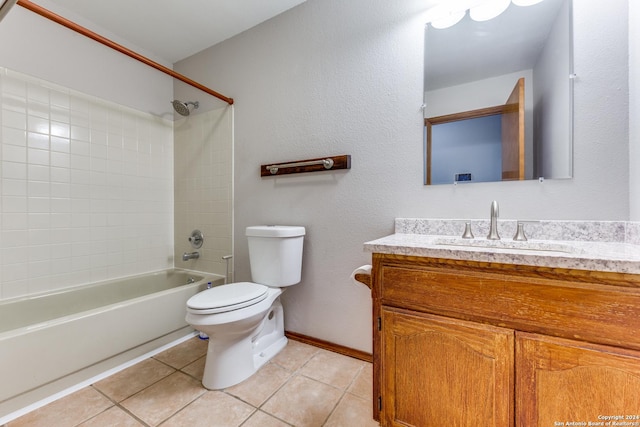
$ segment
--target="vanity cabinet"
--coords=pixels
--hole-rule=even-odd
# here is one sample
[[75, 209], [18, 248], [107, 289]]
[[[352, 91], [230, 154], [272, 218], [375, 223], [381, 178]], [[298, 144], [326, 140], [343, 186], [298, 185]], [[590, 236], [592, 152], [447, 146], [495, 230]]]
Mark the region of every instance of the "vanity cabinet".
[[385, 411], [386, 425], [399, 426], [424, 426], [437, 425], [470, 426], [475, 425], [505, 427], [512, 425], [507, 421], [513, 417], [513, 370], [514, 342], [513, 331], [494, 327], [419, 313], [415, 313], [384, 307], [382, 313], [384, 328], [382, 348], [383, 372], [383, 385], [382, 406]]
[[634, 426], [640, 425], [640, 352], [611, 347], [558, 339], [519, 332], [516, 342], [516, 370], [518, 379], [516, 385], [516, 396], [518, 404], [517, 426], [552, 426], [569, 421], [592, 423], [591, 425], [605, 425], [605, 416], [618, 416], [619, 425]]
[[374, 413], [382, 426], [496, 426], [541, 427], [567, 425], [571, 422], [598, 425], [608, 416], [622, 416], [624, 421], [640, 423], [640, 278], [636, 275], [443, 259], [374, 253], [372, 273], [374, 336]]

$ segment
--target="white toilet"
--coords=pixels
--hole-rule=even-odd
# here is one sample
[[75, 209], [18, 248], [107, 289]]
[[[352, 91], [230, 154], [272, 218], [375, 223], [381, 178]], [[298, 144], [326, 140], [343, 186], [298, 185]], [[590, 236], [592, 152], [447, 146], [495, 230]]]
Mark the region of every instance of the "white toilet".
[[252, 278], [254, 282], [239, 282], [214, 287], [196, 294], [187, 301], [187, 323], [210, 336], [202, 383], [208, 389], [224, 389], [245, 380], [287, 345], [287, 339], [284, 335], [283, 308], [279, 297], [284, 288], [299, 283], [301, 278], [302, 251], [305, 228], [297, 226], [253, 226], [246, 229]]

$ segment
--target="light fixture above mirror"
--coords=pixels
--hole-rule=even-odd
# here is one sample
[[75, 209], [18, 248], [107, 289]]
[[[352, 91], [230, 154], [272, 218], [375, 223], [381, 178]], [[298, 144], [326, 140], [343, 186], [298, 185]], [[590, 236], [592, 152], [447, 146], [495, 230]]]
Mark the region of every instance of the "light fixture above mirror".
[[446, 1], [442, 1], [428, 10], [426, 14], [427, 23], [438, 29], [443, 29], [448, 28], [456, 24], [463, 19], [468, 9], [471, 20], [478, 22], [482, 22], [490, 20], [500, 15], [508, 8], [511, 3], [523, 7], [534, 5], [544, 0], [450, 0]]

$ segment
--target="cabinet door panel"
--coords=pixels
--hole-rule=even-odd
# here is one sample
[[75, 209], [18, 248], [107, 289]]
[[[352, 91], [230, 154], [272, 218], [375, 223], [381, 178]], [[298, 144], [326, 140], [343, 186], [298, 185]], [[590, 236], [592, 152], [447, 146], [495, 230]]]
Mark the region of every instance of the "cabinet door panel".
[[518, 333], [516, 344], [516, 370], [517, 374], [516, 391], [516, 406], [518, 425], [523, 427], [564, 425], [568, 422], [585, 423], [584, 425], [599, 425], [603, 416], [613, 416], [632, 417], [629, 419], [623, 418], [619, 421], [633, 423], [617, 425], [640, 425], [640, 419], [633, 419], [633, 415], [640, 416], [640, 352], [531, 334]]
[[435, 316], [383, 308], [382, 351], [383, 356], [382, 371], [383, 382], [382, 425], [395, 426], [468, 426], [475, 425], [505, 427], [513, 425], [513, 370], [514, 342], [513, 331], [489, 326]]

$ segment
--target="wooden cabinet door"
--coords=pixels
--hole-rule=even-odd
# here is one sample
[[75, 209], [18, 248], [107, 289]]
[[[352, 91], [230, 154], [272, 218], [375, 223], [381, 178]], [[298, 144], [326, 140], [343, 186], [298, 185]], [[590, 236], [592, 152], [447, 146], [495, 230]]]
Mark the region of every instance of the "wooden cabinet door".
[[[640, 352], [605, 346], [518, 332], [516, 343], [516, 401], [517, 427], [541, 427], [571, 425], [640, 425]], [[606, 424], [609, 421], [621, 424]], [[621, 418], [603, 418], [612, 416]]]
[[513, 404], [514, 400], [514, 332], [510, 330], [431, 315], [384, 307], [382, 311], [381, 353], [382, 399], [381, 426], [407, 426], [428, 427], [432, 426], [465, 427], [469, 426], [498, 427], [513, 426], [514, 414]]

